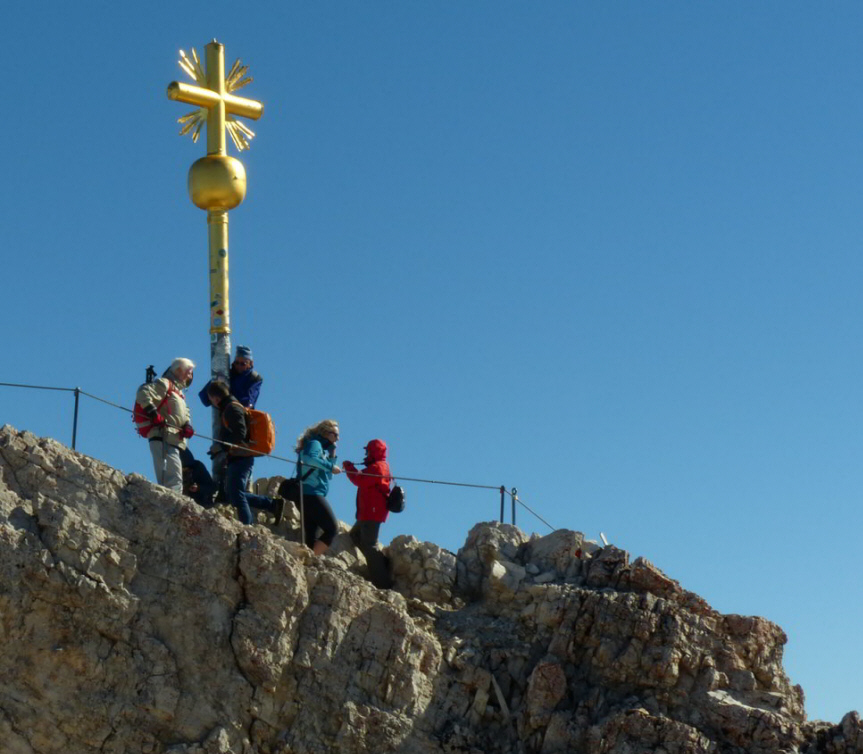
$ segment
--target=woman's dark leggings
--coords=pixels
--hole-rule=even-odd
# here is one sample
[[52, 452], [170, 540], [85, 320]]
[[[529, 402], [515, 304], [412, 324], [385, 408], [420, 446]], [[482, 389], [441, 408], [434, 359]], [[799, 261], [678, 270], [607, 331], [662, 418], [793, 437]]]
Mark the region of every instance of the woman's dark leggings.
[[[318, 495], [303, 493], [304, 517], [304, 540], [309, 549], [313, 547], [315, 541], [320, 540], [328, 546], [333, 542], [337, 529], [337, 521], [328, 502], [325, 497]], [[321, 530], [320, 536], [316, 536], [319, 529]]]

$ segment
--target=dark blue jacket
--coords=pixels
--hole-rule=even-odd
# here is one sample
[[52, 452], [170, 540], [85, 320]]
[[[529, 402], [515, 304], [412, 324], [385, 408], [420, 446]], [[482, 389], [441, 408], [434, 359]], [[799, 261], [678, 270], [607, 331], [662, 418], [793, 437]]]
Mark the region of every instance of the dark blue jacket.
[[[262, 376], [251, 369], [238, 373], [232, 368], [230, 372], [230, 382], [229, 386], [230, 392], [243, 406], [254, 408], [258, 398], [262, 382]], [[207, 394], [208, 382], [198, 394], [204, 406], [208, 407], [212, 405]]]

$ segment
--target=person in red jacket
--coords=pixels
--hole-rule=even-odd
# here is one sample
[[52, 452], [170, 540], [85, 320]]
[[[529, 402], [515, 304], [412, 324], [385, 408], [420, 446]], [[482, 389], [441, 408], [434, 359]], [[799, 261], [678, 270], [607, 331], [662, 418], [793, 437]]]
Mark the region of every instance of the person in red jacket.
[[357, 520], [350, 533], [352, 539], [363, 553], [367, 562], [371, 581], [377, 588], [391, 588], [392, 581], [389, 571], [389, 560], [377, 546], [379, 530], [382, 523], [386, 521], [388, 514], [387, 499], [390, 489], [391, 478], [389, 465], [386, 459], [387, 447], [383, 440], [373, 439], [365, 447], [366, 455], [362, 472], [348, 460], [342, 464], [349, 480], [358, 487], [357, 498]]

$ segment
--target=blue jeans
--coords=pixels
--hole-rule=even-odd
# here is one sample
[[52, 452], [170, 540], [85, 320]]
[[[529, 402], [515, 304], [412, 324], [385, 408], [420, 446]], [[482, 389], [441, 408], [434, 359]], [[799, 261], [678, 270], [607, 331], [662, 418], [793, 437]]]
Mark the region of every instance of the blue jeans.
[[274, 507], [273, 499], [267, 497], [248, 493], [246, 489], [250, 478], [255, 457], [245, 457], [229, 458], [227, 466], [226, 479], [226, 492], [229, 502], [237, 508], [240, 521], [245, 525], [253, 524], [252, 507], [272, 512]]

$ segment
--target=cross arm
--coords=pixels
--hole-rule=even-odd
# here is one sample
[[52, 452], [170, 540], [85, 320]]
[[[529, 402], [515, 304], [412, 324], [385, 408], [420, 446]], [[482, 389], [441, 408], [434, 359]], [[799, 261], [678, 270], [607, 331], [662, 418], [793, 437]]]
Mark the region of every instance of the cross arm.
[[227, 93], [222, 95], [210, 89], [175, 81], [168, 84], [167, 95], [169, 99], [207, 108], [217, 105], [221, 101], [225, 101], [225, 112], [257, 120], [263, 115], [263, 104], [254, 100], [235, 96]]

